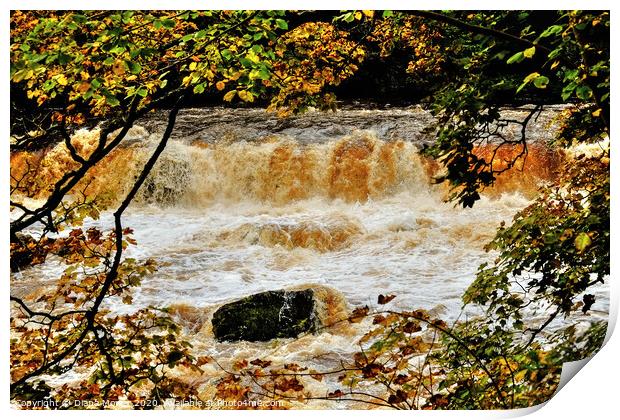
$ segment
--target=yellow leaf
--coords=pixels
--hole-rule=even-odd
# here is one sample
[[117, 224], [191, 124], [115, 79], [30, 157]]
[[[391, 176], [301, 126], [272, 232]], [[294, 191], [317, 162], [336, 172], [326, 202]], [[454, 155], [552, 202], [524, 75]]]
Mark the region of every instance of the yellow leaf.
[[521, 382], [525, 377], [525, 375], [529, 372], [525, 369], [518, 372], [514, 375], [514, 378], [515, 382]]
[[239, 98], [244, 101], [248, 101], [248, 92], [244, 90], [242, 90], [238, 92], [238, 94]]
[[602, 111], [601, 107], [600, 109], [599, 107], [598, 109], [593, 112], [592, 111], [592, 116], [597, 117], [599, 117]]
[[592, 241], [590, 237], [587, 233], [582, 232], [577, 235], [577, 236], [574, 241], [575, 248], [576, 248], [579, 253], [581, 253], [588, 247], [592, 244]]
[[223, 98], [225, 101], [229, 102], [233, 100], [237, 92], [236, 90], [232, 90], [225, 94]]
[[66, 86], [68, 82], [68, 81], [65, 75], [63, 74], [61, 74], [56, 77], [56, 79], [57, 83], [62, 86]]
[[537, 47], [533, 46], [532, 47], [527, 49], [523, 51], [523, 56], [527, 58], [531, 58], [535, 54], [536, 48]]
[[195, 62], [193, 62], [189, 64], [189, 70], [192, 71], [196, 69], [197, 65], [197, 63]]
[[218, 81], [216, 84], [216, 86], [217, 90], [221, 91], [222, 90], [225, 88], [225, 83], [222, 81]]
[[362, 10], [362, 12], [366, 17], [371, 18], [374, 16], [374, 10]]
[[528, 83], [535, 79], [536, 78], [540, 76], [541, 75], [537, 72], [535, 72], [530, 74], [524, 79], [524, 83]]

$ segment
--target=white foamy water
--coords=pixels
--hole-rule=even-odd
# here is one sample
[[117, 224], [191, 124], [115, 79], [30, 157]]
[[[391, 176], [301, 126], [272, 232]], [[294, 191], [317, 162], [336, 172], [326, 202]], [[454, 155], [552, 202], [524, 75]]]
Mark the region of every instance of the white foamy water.
[[[403, 192], [382, 199], [351, 203], [321, 198], [297, 201], [276, 207], [269, 203], [247, 202], [221, 203], [199, 209], [176, 208], [134, 205], [124, 218], [124, 225], [134, 229], [138, 246], [128, 248], [127, 256], [139, 258], [154, 257], [160, 268], [134, 291], [134, 302], [130, 306], [114, 300], [110, 303], [116, 312], [129, 312], [148, 306], [162, 307], [180, 305], [207, 309], [238, 298], [266, 290], [298, 288], [307, 285], [321, 285], [338, 290], [352, 307], [364, 305], [375, 306], [378, 294], [396, 294], [391, 307], [405, 310], [445, 306], [444, 317], [455, 320], [461, 312], [463, 292], [474, 279], [478, 265], [495, 257], [483, 251], [483, 247], [493, 236], [501, 221], [509, 222], [514, 213], [526, 205], [528, 201], [517, 193], [505, 194], [498, 198], [484, 198], [471, 209], [463, 209], [442, 201], [438, 193], [426, 186], [417, 192]], [[46, 264], [14, 276], [13, 286], [27, 288], [58, 277], [63, 267], [59, 264]], [[593, 311], [607, 312], [606, 287], [602, 289]], [[85, 226], [112, 227], [112, 214], [104, 214], [100, 220]], [[344, 230], [346, 238], [329, 250], [331, 235]], [[297, 238], [290, 236], [296, 230]]]
[[[275, 208], [268, 204], [238, 203], [231, 205], [217, 205], [197, 211], [162, 209], [157, 208], [132, 210], [124, 219], [125, 225], [133, 228], [140, 247], [131, 253], [137, 256], [153, 256], [162, 265], [156, 274], [144, 281], [134, 300], [135, 305], [166, 305], [183, 303], [194, 306], [206, 306], [266, 290], [291, 287], [308, 283], [327, 285], [341, 291], [353, 306], [374, 303], [378, 294], [392, 293], [399, 297], [393, 302], [402, 308], [435, 306], [440, 303], [447, 306], [452, 315], [458, 313], [461, 305], [460, 298], [480, 263], [488, 259], [481, 248], [494, 232], [500, 221], [509, 219], [526, 201], [516, 194], [496, 200], [485, 199], [472, 210], [455, 209], [430, 195], [403, 193], [381, 200], [356, 203], [318, 199], [301, 201]], [[308, 247], [261, 243], [260, 234], [248, 227], [297, 226], [309, 222], [329, 235], [329, 228], [343, 224], [355, 224], [358, 229], [341, 248], [327, 253]]]

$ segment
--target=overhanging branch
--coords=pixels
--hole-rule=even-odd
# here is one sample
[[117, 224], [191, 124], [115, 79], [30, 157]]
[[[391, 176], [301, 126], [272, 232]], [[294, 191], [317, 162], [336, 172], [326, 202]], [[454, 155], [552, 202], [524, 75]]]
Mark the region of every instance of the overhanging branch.
[[543, 52], [548, 55], [552, 50], [550, 48], [530, 40], [502, 31], [477, 25], [470, 24], [461, 20], [433, 11], [413, 10], [415, 11], [402, 11], [402, 13], [408, 14], [414, 16], [425, 18], [448, 24], [470, 32], [491, 36], [513, 42], [528, 47], [534, 46]]

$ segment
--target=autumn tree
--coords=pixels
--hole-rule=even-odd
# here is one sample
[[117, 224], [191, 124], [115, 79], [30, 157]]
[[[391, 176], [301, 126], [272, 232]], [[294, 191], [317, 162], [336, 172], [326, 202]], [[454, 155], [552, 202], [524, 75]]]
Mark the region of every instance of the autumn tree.
[[[502, 226], [488, 248], [499, 255], [492, 264], [483, 265], [464, 297], [464, 303], [484, 305], [489, 319], [447, 327], [421, 313], [383, 314], [364, 344], [384, 343], [397, 330], [399, 339], [389, 341], [386, 351], [402, 350], [414, 329], [427, 328], [438, 334], [431, 345], [418, 342], [415, 351], [429, 353], [431, 376], [442, 370], [444, 385], [440, 390], [389, 361], [373, 367], [359, 357], [342, 381], [354, 381], [356, 375], [383, 383], [393, 374], [401, 383], [381, 397], [388, 406], [425, 408], [414, 402], [410, 380], [425, 392], [431, 408], [481, 408], [523, 406], [537, 400], [531, 387], [557, 372], [540, 358], [547, 354], [537, 340], [541, 331], [559, 315], [569, 315], [579, 307], [586, 313], [595, 302], [590, 289], [607, 278], [609, 271], [609, 13], [572, 11], [544, 12], [512, 11], [477, 12], [383, 11], [310, 12], [258, 11], [14, 11], [11, 15], [11, 150], [33, 153], [25, 166], [11, 169], [11, 268], [16, 270], [44, 262], [49, 254], [58, 255], [67, 266], [55, 289], [31, 302], [12, 295], [11, 397], [29, 399], [51, 392], [40, 375], [62, 373], [79, 366], [91, 372], [91, 381], [77, 388], [62, 387], [61, 395], [112, 401], [124, 395], [140, 409], [136, 386], [146, 384], [152, 399], [196, 397], [194, 390], [168, 374], [173, 367], [201, 368], [165, 311], [153, 308], [122, 317], [105, 311], [104, 301], [116, 295], [129, 304], [133, 287], [157, 268], [154, 260], [137, 261], [123, 256], [125, 248], [136, 244], [122, 218], [172, 135], [178, 111], [187, 104], [207, 98], [233, 104], [263, 104], [285, 116], [312, 107], [324, 110], [335, 109], [337, 88], [362, 73], [369, 57], [380, 61], [405, 56], [404, 71], [429, 91], [421, 103], [435, 115], [435, 143], [423, 152], [439, 161], [445, 169], [435, 180], [449, 184], [454, 202], [470, 208], [504, 171], [518, 170], [528, 154], [527, 126], [550, 101], [569, 105], [560, 130], [549, 146], [600, 145], [600, 152], [570, 157], [552, 185], [545, 186], [532, 204], [517, 214], [511, 226]], [[168, 110], [167, 129], [126, 196], [115, 201], [89, 194], [88, 178], [96, 167], [120, 145], [133, 125], [151, 110]], [[54, 144], [64, 145], [64, 170], [43, 187], [35, 177], [40, 163], [34, 152]], [[108, 232], [80, 227], [84, 218], [96, 218], [107, 208], [114, 213], [114, 225]], [[508, 96], [510, 105], [530, 103], [528, 116], [521, 121], [506, 119], [500, 111]], [[535, 305], [548, 306], [551, 315], [540, 325], [525, 324], [523, 311]], [[70, 134], [81, 127], [99, 130], [96, 142], [88, 149], [74, 143]], [[281, 391], [302, 391], [285, 370]], [[546, 373], [525, 385], [522, 378], [543, 366]], [[560, 345], [554, 356], [579, 357]], [[493, 151], [489, 157], [476, 152], [484, 145]], [[504, 134], [515, 126], [520, 134], [515, 138]], [[493, 343], [489, 351], [477, 349], [481, 342]], [[567, 332], [557, 342], [578, 339]], [[331, 398], [342, 398], [345, 393], [333, 391]], [[592, 332], [599, 343], [602, 329]]]

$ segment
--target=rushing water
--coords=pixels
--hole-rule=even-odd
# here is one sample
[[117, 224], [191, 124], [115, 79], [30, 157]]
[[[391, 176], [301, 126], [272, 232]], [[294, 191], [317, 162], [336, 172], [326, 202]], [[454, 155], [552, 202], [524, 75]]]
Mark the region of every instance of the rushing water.
[[[133, 229], [139, 246], [127, 250], [130, 256], [156, 258], [161, 267], [136, 290], [131, 306], [114, 300], [108, 303], [115, 312], [131, 312], [146, 305], [170, 306], [194, 344], [197, 354], [211, 354], [221, 360], [242, 357], [273, 357], [324, 368], [355, 351], [354, 340], [368, 325], [335, 329], [293, 340], [264, 343], [216, 343], [211, 336], [209, 318], [218, 305], [259, 291], [313, 287], [322, 302], [321, 316], [326, 323], [341, 318], [353, 307], [363, 305], [375, 306], [378, 294], [397, 294], [388, 307], [402, 309], [428, 308], [450, 321], [462, 316], [461, 295], [474, 278], [477, 266], [493, 257], [482, 250], [502, 220], [508, 222], [514, 213], [525, 206], [540, 183], [550, 179], [562, 156], [540, 144], [532, 147], [523, 172], [516, 171], [500, 179], [496, 188], [486, 193], [473, 209], [462, 209], [444, 201], [446, 190], [430, 182], [437, 165], [420, 157], [419, 148], [430, 139], [423, 131], [431, 117], [417, 109], [373, 110], [350, 110], [332, 114], [312, 114], [284, 121], [266, 116], [263, 111], [213, 109], [182, 112], [173, 139], [122, 222]], [[131, 185], [162, 132], [161, 116], [155, 115], [132, 131], [127, 141], [94, 172], [89, 192], [120, 198]], [[54, 262], [13, 275], [12, 291], [24, 296], [56, 278], [64, 267]], [[26, 156], [40, 164], [38, 177], [50, 180], [68, 165], [63, 145], [49, 151]], [[559, 110], [551, 110], [531, 127], [528, 135], [539, 141], [549, 138], [549, 123]], [[608, 304], [606, 288], [601, 287], [592, 312], [605, 318]], [[96, 137], [96, 132], [79, 132], [73, 141], [85, 152]], [[111, 213], [104, 213], [100, 219], [86, 224], [109, 228], [112, 224]], [[21, 168], [26, 155], [12, 156], [12, 171]], [[467, 308], [467, 314], [476, 313], [476, 308]]]

